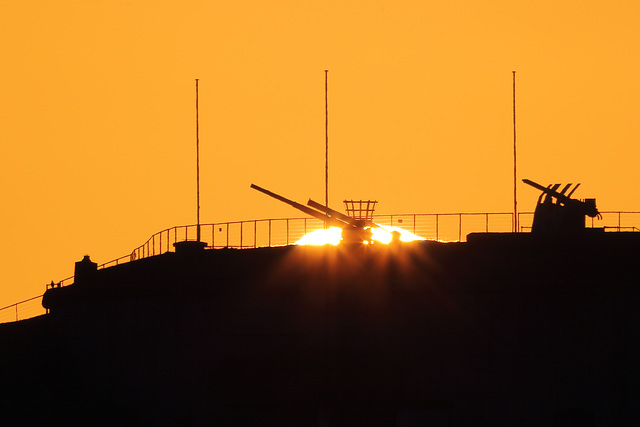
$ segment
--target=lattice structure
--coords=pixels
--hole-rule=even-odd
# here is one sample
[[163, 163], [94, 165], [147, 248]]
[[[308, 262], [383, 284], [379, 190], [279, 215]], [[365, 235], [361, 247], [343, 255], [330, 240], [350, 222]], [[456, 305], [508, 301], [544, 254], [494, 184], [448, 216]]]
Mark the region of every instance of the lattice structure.
[[344, 200], [346, 207], [347, 215], [357, 220], [372, 220], [377, 200]]

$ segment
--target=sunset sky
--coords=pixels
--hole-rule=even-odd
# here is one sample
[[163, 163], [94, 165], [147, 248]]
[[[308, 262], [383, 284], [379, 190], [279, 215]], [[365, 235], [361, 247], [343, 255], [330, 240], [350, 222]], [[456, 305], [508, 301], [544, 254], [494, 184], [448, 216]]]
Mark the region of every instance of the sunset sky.
[[[126, 254], [162, 229], [195, 222], [195, 79], [200, 78], [201, 222], [214, 222], [300, 216], [298, 212], [248, 188], [252, 182], [302, 202], [324, 199], [324, 70], [329, 69], [330, 205], [341, 209], [343, 198], [379, 199], [378, 213], [503, 212], [513, 211], [512, 71], [517, 70], [518, 177], [545, 183], [581, 182], [576, 198], [595, 197], [600, 210], [640, 210], [638, 155], [640, 101], [640, 4], [636, 1], [344, 1], [26, 1], [0, 0], [0, 174], [2, 185], [0, 307], [43, 293], [46, 283], [73, 275], [73, 264], [87, 254], [99, 264]], [[519, 183], [519, 211], [533, 209], [539, 192]]]

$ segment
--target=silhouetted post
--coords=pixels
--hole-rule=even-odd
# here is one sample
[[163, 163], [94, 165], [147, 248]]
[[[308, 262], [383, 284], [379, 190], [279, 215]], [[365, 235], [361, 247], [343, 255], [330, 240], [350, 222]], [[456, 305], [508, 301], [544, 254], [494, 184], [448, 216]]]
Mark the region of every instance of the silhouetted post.
[[197, 191], [197, 240], [199, 243], [201, 239], [200, 216], [200, 202], [199, 179], [199, 120], [198, 97], [198, 83], [199, 79], [195, 79], [196, 85], [196, 153]]
[[328, 70], [325, 70], [325, 207], [329, 208], [328, 207]]
[[513, 79], [513, 148], [514, 170], [514, 220], [513, 224], [514, 232], [518, 232], [519, 230], [518, 218], [517, 209], [517, 173], [516, 164], [517, 166], [516, 157], [516, 76], [516, 71], [512, 71]]

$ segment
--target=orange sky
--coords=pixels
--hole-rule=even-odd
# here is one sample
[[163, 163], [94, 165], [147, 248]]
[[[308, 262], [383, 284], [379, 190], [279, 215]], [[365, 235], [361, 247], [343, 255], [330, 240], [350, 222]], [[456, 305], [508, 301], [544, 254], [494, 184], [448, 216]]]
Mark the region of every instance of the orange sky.
[[[0, 307], [43, 293], [45, 283], [72, 275], [74, 263], [87, 253], [99, 264], [128, 253], [154, 233], [170, 226], [195, 223], [195, 149], [194, 78], [200, 78], [202, 223], [300, 215], [296, 211], [248, 188], [252, 182], [302, 202], [324, 199], [324, 69], [329, 69], [330, 153], [330, 205], [341, 209], [343, 198], [376, 198], [379, 213], [411, 213], [512, 211], [512, 70], [517, 70], [519, 177], [541, 182], [583, 182], [575, 197], [596, 197], [601, 210], [640, 210], [637, 118], [640, 111], [638, 3], [633, 1], [221, 1], [42, 1], [22, 2], [2, 0], [0, 4], [0, 172], [3, 199]], [[538, 192], [519, 184], [519, 210], [533, 210]]]

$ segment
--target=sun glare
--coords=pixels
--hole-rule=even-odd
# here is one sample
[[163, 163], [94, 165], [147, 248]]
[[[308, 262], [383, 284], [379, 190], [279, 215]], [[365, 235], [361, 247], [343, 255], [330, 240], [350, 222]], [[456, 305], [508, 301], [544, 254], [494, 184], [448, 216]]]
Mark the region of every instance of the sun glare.
[[[330, 244], [335, 245], [339, 244], [342, 238], [342, 230], [337, 227], [330, 227], [332, 228], [316, 230], [305, 235], [294, 244], [299, 245], [321, 245]], [[393, 236], [392, 232], [399, 232], [399, 241], [406, 242], [420, 240], [427, 240], [424, 238], [416, 235], [406, 230], [396, 227], [383, 227], [371, 227], [373, 241], [385, 244], [391, 243]], [[363, 242], [368, 244], [370, 242]]]
[[327, 229], [321, 229], [308, 233], [295, 243], [297, 245], [320, 245], [329, 244], [336, 245], [340, 243], [342, 230], [337, 227], [332, 227]]
[[383, 243], [387, 244], [391, 242], [393, 237], [392, 233], [396, 232], [400, 233], [399, 241], [406, 242], [418, 240], [426, 240], [425, 238], [415, 235], [415, 234], [401, 228], [393, 226], [394, 227], [387, 227], [373, 227], [372, 230], [373, 236], [373, 240]]

